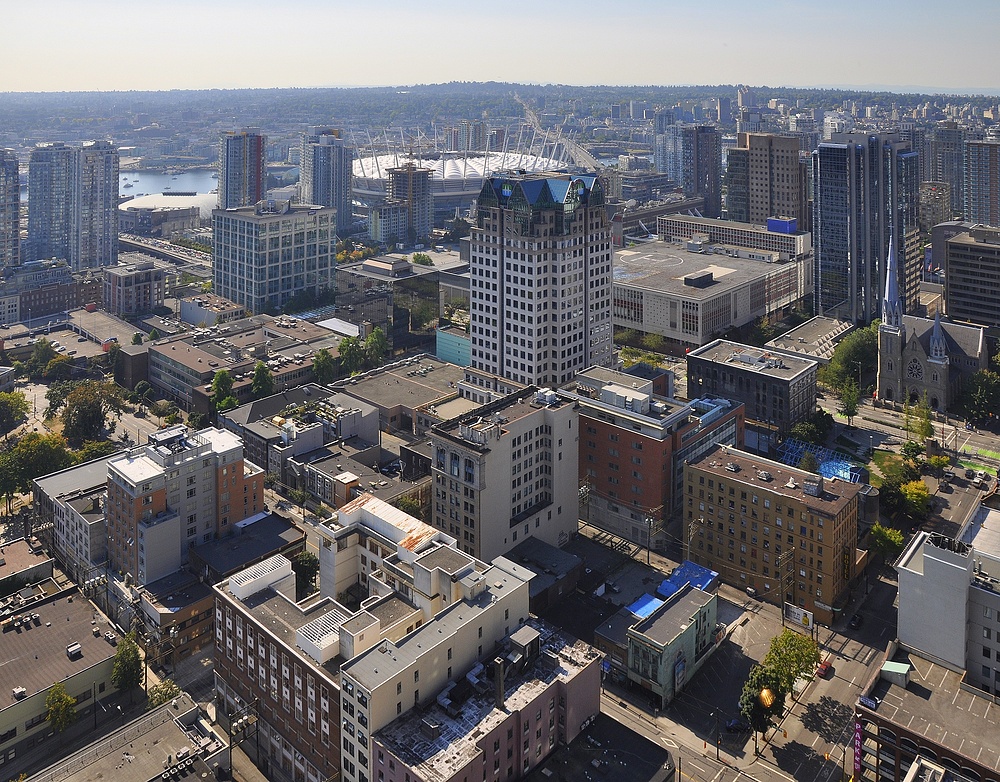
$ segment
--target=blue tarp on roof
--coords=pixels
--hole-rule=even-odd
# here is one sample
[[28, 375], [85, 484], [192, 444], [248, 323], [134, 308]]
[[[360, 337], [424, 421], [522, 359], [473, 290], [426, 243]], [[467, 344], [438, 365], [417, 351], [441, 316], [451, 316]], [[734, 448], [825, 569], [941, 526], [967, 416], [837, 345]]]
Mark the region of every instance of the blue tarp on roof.
[[661, 596], [662, 598], [667, 599], [673, 595], [682, 585], [676, 584], [668, 578], [662, 581], [660, 585], [657, 589], [657, 594]]
[[657, 589], [657, 593], [663, 597], [667, 598], [688, 583], [694, 587], [703, 591], [712, 591], [720, 574], [714, 571], [685, 559]]
[[638, 598], [632, 605], [628, 606], [628, 611], [643, 619], [648, 617], [658, 608], [663, 605], [664, 601], [654, 596], [647, 593]]

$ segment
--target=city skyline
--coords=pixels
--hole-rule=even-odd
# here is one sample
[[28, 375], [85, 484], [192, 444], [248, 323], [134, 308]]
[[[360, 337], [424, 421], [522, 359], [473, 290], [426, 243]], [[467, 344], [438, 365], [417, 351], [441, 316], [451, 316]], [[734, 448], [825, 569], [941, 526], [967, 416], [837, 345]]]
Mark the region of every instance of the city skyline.
[[[494, 9], [438, 0], [432, 10], [392, 0], [377, 5], [307, 2], [296, 9], [296, 17], [309, 16], [310, 23], [289, 25], [286, 39], [271, 19], [274, 7], [259, 0], [219, 0], [208, 5], [178, 0], [167, 17], [157, 4], [98, 0], [81, 15], [78, 5], [58, 0], [44, 16], [22, 4], [5, 12], [11, 30], [10, 59], [23, 65], [0, 76], [0, 92], [34, 92], [411, 85], [459, 80], [579, 85], [706, 84], [718, 83], [996, 94], [1000, 86], [986, 83], [1000, 68], [1000, 52], [994, 45], [1000, 26], [987, 0], [961, 0], [944, 14], [927, 0], [872, 5], [850, 0], [837, 6], [837, 19], [864, 18], [848, 37], [830, 17], [830, 7], [777, 0], [753, 5], [724, 0], [710, 5], [662, 4], [641, 0], [619, 16], [593, 0], [536, 5], [516, 0], [499, 15]], [[615, 39], [628, 49], [628, 57], [586, 56], [579, 51], [599, 34], [601, 52]], [[976, 54], [974, 69], [965, 58], [932, 55], [954, 39]], [[294, 52], [294, 68], [275, 67], [285, 47]], [[136, 48], [148, 35], [163, 43], [149, 51]], [[395, 46], [371, 48], [378, 38], [397, 38]], [[39, 57], [39, 42], [44, 42], [44, 61], [32, 66]], [[244, 57], [251, 50], [268, 56]], [[117, 17], [123, 25], [106, 24]]]

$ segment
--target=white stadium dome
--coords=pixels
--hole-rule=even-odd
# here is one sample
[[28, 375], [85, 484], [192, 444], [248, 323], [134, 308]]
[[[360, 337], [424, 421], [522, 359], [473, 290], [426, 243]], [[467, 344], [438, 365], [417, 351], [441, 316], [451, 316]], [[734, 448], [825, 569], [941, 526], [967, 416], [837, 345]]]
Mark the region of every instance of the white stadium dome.
[[400, 167], [409, 163], [431, 171], [431, 191], [437, 200], [443, 197], [471, 200], [478, 196], [485, 178], [501, 172], [514, 170], [539, 171], [564, 170], [568, 163], [559, 159], [517, 152], [475, 153], [444, 152], [432, 157], [414, 157], [392, 153], [358, 158], [353, 161], [353, 189], [355, 198], [368, 204], [384, 198], [389, 169]]

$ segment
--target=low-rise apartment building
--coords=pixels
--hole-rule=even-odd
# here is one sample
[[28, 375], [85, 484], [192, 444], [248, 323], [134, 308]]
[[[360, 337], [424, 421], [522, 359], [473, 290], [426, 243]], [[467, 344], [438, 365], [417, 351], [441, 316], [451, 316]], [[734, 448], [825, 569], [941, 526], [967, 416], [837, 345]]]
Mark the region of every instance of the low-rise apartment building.
[[684, 541], [691, 561], [717, 571], [725, 582], [740, 589], [752, 589], [760, 599], [778, 605], [789, 604], [812, 613], [816, 621], [830, 624], [845, 602], [859, 568], [858, 535], [859, 498], [863, 486], [821, 476], [722, 445], [688, 463], [685, 470]]

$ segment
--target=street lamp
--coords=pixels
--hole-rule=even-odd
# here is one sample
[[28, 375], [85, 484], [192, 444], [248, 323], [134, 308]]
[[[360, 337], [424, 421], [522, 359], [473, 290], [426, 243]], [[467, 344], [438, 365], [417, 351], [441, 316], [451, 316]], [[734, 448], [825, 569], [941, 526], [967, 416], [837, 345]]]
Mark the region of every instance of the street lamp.
[[715, 732], [714, 736], [715, 740], [716, 754], [717, 761], [720, 761], [720, 749], [721, 737], [719, 727], [719, 716], [717, 712], [713, 711], [710, 716], [715, 719]]

